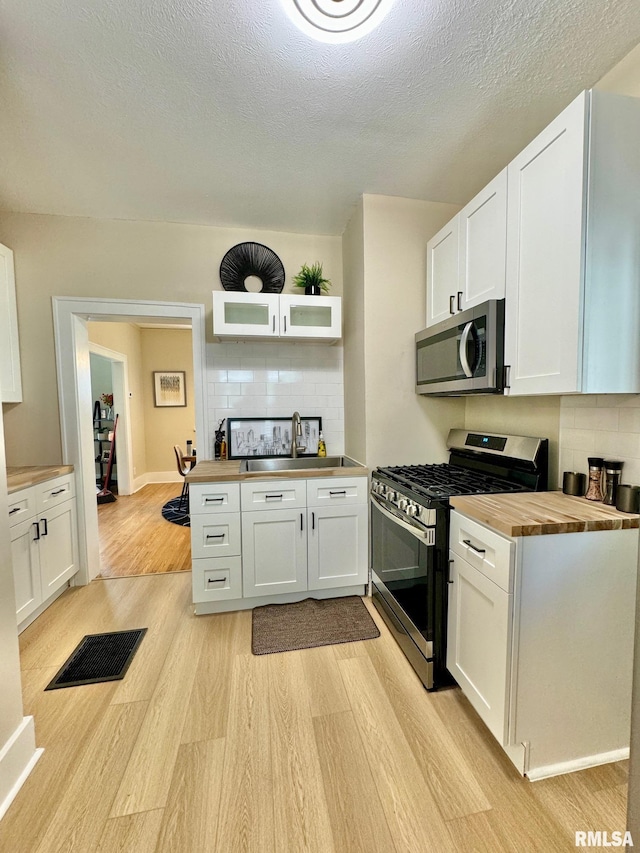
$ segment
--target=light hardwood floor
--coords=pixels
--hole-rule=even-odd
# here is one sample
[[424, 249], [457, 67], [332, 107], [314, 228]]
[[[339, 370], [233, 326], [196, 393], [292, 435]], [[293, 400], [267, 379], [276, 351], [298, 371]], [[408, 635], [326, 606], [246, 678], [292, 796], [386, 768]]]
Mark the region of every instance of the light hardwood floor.
[[[12, 853], [116, 853], [232, 853], [239, 850], [260, 853], [409, 853], [573, 851], [575, 830], [624, 830], [627, 762], [533, 783], [520, 778], [458, 689], [426, 693], [371, 605], [382, 636], [370, 641], [257, 657], [250, 654], [251, 612], [193, 617], [188, 573], [98, 581], [67, 592], [20, 636], [25, 712], [35, 716], [37, 743], [46, 750], [0, 825], [0, 850]], [[85, 633], [148, 626], [148, 631], [123, 681], [46, 692], [42, 690]]]
[[174, 524], [164, 519], [161, 514], [162, 507], [169, 500], [180, 495], [182, 483], [167, 483], [163, 484], [149, 484], [131, 496], [118, 496], [115, 502], [98, 505], [101, 570], [98, 577], [110, 578], [191, 570], [190, 528]]

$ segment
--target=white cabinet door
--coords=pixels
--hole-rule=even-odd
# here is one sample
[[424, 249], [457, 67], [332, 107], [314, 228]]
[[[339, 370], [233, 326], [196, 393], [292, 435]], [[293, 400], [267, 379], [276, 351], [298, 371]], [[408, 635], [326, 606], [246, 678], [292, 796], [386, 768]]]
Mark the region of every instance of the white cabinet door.
[[456, 216], [427, 243], [427, 300], [426, 325], [430, 326], [448, 318], [459, 310], [458, 301], [459, 218]]
[[507, 170], [505, 169], [495, 178], [458, 214], [459, 224], [459, 282], [457, 290], [462, 292], [462, 310], [468, 309], [490, 299], [500, 299], [505, 297], [507, 223]]
[[313, 507], [307, 510], [308, 534], [308, 586], [310, 590], [366, 584], [368, 577], [368, 548], [367, 529], [368, 509], [366, 505]]
[[39, 537], [38, 523], [32, 519], [21, 522], [11, 527], [11, 552], [16, 602], [17, 621], [18, 625], [39, 606], [42, 600], [38, 541]]
[[307, 590], [307, 548], [306, 511], [302, 509], [284, 509], [280, 510], [247, 512], [242, 514], [243, 597], [264, 596]]
[[40, 519], [40, 538], [39, 543], [42, 592], [42, 600], [47, 599], [78, 571], [76, 503], [75, 498], [47, 511], [46, 515]]
[[213, 291], [213, 335], [243, 337], [248, 336], [275, 337], [279, 336], [279, 329], [278, 294], [270, 294], [223, 291]]
[[505, 316], [505, 364], [511, 366], [508, 372], [509, 394], [569, 393], [581, 390], [581, 326], [584, 249], [584, 206], [587, 166], [586, 140], [587, 93], [583, 93], [527, 147], [508, 167], [507, 278]]
[[0, 243], [0, 402], [22, 402], [22, 393], [15, 285], [13, 251]]
[[295, 295], [283, 294], [279, 296], [280, 320], [280, 337], [303, 338], [336, 339], [341, 338], [341, 297]]
[[512, 597], [451, 550], [447, 638], [447, 667], [458, 683], [464, 693], [489, 729], [503, 746], [507, 743], [508, 697], [511, 650]]

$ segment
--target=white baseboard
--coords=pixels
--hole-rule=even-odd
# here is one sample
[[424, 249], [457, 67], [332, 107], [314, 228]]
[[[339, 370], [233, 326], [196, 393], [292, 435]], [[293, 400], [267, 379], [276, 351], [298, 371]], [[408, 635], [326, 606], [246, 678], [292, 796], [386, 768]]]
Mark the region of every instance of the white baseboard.
[[26, 716], [0, 752], [0, 818], [1, 820], [44, 750], [35, 747], [35, 736], [34, 721], [32, 716]]
[[134, 477], [133, 488], [134, 493], [138, 491], [148, 484], [163, 483], [183, 483], [183, 478], [175, 471], [156, 472], [148, 472], [135, 478]]
[[629, 747], [609, 752], [588, 756], [573, 760], [556, 764], [543, 766], [538, 768], [529, 769], [526, 774], [527, 778], [531, 781], [536, 781], [554, 776], [570, 773], [601, 765], [624, 760], [629, 758]]

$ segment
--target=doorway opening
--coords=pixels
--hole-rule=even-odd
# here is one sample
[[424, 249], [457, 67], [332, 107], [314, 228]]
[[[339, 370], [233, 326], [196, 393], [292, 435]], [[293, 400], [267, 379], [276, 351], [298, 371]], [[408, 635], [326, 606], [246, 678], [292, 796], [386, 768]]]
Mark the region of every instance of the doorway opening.
[[[195, 444], [205, 456], [210, 442], [205, 408], [206, 388], [205, 365], [205, 306], [194, 304], [103, 299], [55, 297], [53, 301], [54, 313], [54, 326], [64, 462], [74, 465], [76, 473], [80, 568], [75, 580], [78, 585], [85, 584], [100, 574], [101, 568], [96, 490], [94, 429], [91, 415], [94, 404], [91, 386], [89, 324], [93, 322], [190, 326], [193, 387], [192, 427]], [[118, 488], [121, 495], [127, 490], [132, 499], [136, 497], [135, 449], [125, 464], [121, 455]], [[126, 441], [130, 441], [132, 396], [130, 388], [123, 391], [123, 400], [129, 426], [123, 432]], [[131, 471], [127, 487], [121, 480], [124, 467]], [[120, 537], [123, 553], [127, 553], [127, 537], [125, 531]], [[166, 531], [162, 535], [170, 538], [173, 525], [165, 521]], [[176, 468], [175, 479], [179, 480]]]

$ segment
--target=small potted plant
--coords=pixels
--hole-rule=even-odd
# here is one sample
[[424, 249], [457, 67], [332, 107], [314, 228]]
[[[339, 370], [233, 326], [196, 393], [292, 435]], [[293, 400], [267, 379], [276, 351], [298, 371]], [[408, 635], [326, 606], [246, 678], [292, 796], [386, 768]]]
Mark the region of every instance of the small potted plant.
[[319, 295], [322, 293], [328, 293], [331, 284], [330, 280], [323, 277], [323, 268], [321, 262], [316, 262], [310, 266], [303, 264], [300, 271], [293, 278], [293, 285], [298, 288], [303, 288], [306, 295]]

